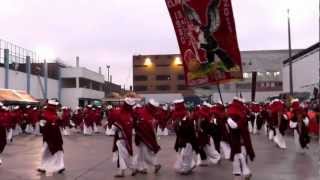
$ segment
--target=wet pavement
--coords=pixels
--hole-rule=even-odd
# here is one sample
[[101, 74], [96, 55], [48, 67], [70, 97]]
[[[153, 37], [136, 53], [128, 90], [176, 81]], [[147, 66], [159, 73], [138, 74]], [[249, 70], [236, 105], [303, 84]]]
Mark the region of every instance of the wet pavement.
[[[16, 137], [13, 143], [7, 146], [4, 153], [2, 155], [4, 164], [0, 168], [0, 180], [96, 180], [107, 180], [112, 179], [115, 172], [115, 166], [112, 162], [112, 150], [113, 138], [102, 135], [88, 136], [76, 135], [64, 137], [65, 160], [66, 170], [64, 174], [57, 174], [45, 176], [37, 173], [36, 170], [40, 162], [40, 155], [42, 143], [42, 138], [33, 136], [24, 136]], [[288, 150], [280, 150], [263, 135], [253, 136], [253, 142], [257, 158], [249, 164], [253, 172], [253, 180], [319, 180], [319, 146], [315, 140], [311, 145], [306, 154], [300, 154], [295, 152], [293, 137], [286, 137]], [[124, 179], [133, 180], [198, 180], [232, 180], [232, 163], [224, 159], [219, 165], [214, 165], [207, 167], [197, 167], [191, 176], [182, 176], [174, 172], [173, 167], [176, 157], [173, 147], [175, 136], [168, 137], [162, 137], [159, 141], [162, 148], [159, 154], [159, 159], [163, 166], [158, 175], [154, 175], [152, 168], [147, 175], [139, 175], [135, 177], [131, 177], [128, 172]]]

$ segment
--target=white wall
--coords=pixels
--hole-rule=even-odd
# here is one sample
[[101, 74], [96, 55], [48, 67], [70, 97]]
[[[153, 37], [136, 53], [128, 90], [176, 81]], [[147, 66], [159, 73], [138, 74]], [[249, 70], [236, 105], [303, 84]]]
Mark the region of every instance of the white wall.
[[89, 70], [85, 68], [63, 68], [61, 71], [61, 77], [64, 78], [68, 78], [83, 77], [87, 79], [93, 80], [102, 83], [104, 83], [104, 76], [100, 74], [93, 71]]
[[[263, 92], [256, 92], [256, 102], [261, 102], [265, 101], [268, 97], [278, 96], [278, 95], [283, 92], [279, 91], [265, 92], [267, 91]], [[229, 102], [231, 102], [236, 95], [236, 93], [223, 93], [222, 91], [222, 96], [224, 103]], [[251, 92], [241, 92], [241, 93], [243, 97], [246, 101], [251, 101]], [[213, 100], [216, 101], [220, 101], [220, 98], [219, 93], [214, 93], [213, 96]]]
[[104, 98], [104, 92], [87, 89], [81, 88], [63, 88], [62, 91], [61, 97], [61, 101], [62, 105], [71, 107], [72, 108], [76, 108], [78, 105], [79, 98], [85, 98], [96, 99], [100, 99]]
[[[28, 91], [27, 90], [27, 75], [26, 73], [10, 70], [9, 71], [9, 89], [22, 90]], [[37, 76], [31, 75], [30, 83], [31, 85], [30, 89], [31, 93], [31, 95], [38, 99], [42, 99], [43, 97], [43, 93], [42, 95], [41, 89], [38, 78]], [[48, 98], [58, 98], [59, 86], [59, 81], [57, 80], [52, 79], [48, 79]], [[0, 88], [4, 88], [5, 86], [5, 69], [4, 67], [0, 67]], [[44, 87], [44, 78], [41, 77], [42, 84]]]
[[[314, 86], [311, 86], [317, 84], [319, 81], [319, 49], [317, 52], [313, 52], [310, 54], [299, 59], [293, 63], [293, 88], [295, 92], [304, 92], [302, 91], [312, 92]], [[285, 92], [289, 92], [290, 91], [289, 78], [289, 64], [286, 64], [283, 68], [283, 87]]]

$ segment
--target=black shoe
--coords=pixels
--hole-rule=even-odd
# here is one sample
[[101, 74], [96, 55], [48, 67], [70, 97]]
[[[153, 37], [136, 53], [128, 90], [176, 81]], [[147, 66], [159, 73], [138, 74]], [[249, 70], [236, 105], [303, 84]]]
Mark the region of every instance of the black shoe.
[[65, 168], [64, 168], [60, 170], [59, 169], [58, 174], [62, 174], [65, 170]]
[[47, 172], [46, 171], [42, 169], [38, 168], [37, 171], [43, 174]]
[[155, 166], [155, 169], [154, 173], [157, 174], [160, 170], [162, 166], [159, 164]]

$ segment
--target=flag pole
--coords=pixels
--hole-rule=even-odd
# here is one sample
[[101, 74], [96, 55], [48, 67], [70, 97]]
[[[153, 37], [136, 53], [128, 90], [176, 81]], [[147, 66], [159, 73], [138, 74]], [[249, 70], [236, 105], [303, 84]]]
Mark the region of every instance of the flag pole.
[[290, 91], [290, 95], [293, 96], [293, 76], [292, 61], [292, 54], [291, 39], [291, 33], [290, 18], [290, 11], [288, 8], [287, 12], [288, 16], [288, 37], [289, 53], [289, 75]]
[[224, 104], [221, 92], [220, 86], [220, 82], [217, 83], [217, 87], [220, 97], [221, 103]]

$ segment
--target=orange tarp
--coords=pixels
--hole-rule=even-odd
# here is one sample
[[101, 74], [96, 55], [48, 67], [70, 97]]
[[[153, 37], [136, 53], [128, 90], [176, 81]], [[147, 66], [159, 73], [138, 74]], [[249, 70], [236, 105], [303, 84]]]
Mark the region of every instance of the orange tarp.
[[24, 91], [8, 89], [0, 89], [0, 101], [7, 102], [17, 102], [34, 103], [38, 103], [38, 101], [30, 95]]

